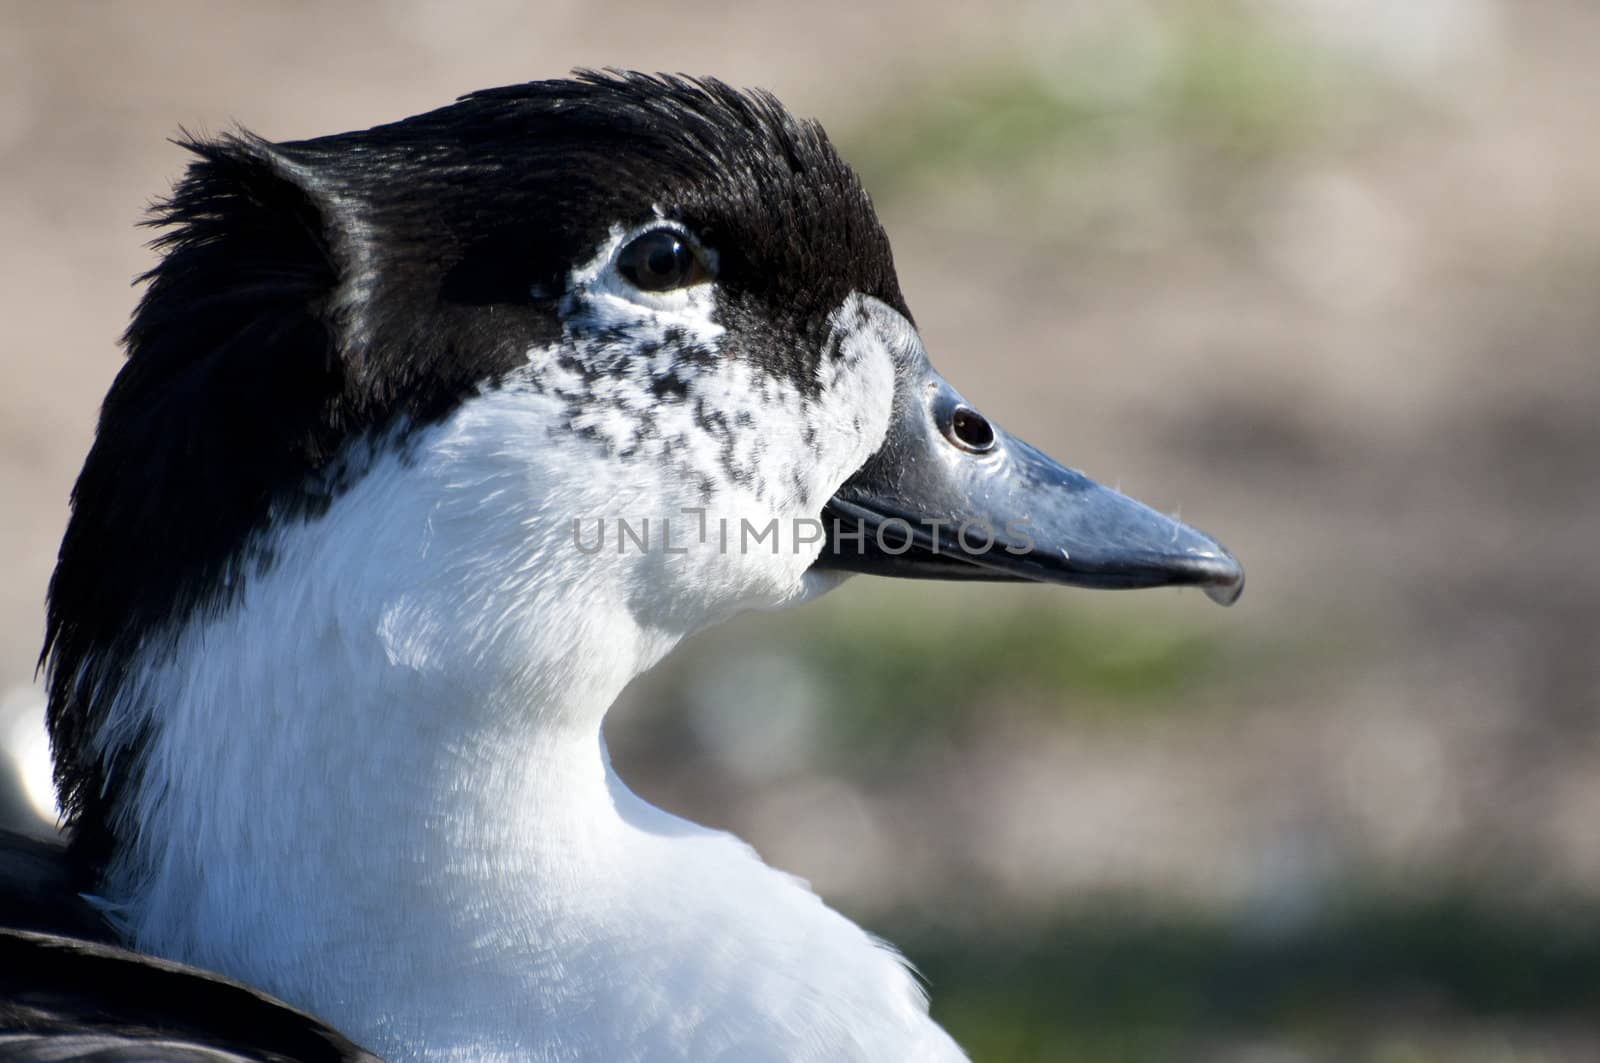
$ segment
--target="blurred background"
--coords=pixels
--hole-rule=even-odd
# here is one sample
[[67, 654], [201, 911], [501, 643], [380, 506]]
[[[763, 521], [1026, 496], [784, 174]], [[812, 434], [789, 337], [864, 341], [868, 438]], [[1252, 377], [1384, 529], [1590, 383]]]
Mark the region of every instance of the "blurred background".
[[18, 823], [41, 784], [40, 702], [32, 681], [44, 592], [68, 500], [149, 254], [135, 222], [186, 163], [165, 137], [240, 123], [276, 140], [362, 127], [435, 107], [468, 90], [604, 65], [705, 73], [772, 89], [798, 113], [819, 117], [862, 173], [894, 240], [903, 287], [936, 364], [989, 415], [1056, 456], [1216, 534], [1248, 565], [1249, 592], [1227, 613], [1193, 592], [1101, 593], [856, 581], [819, 604], [710, 632], [630, 692], [608, 726], [617, 763], [636, 790], [679, 813], [732, 830], [909, 954], [930, 983], [935, 1013], [980, 1061], [1555, 1061], [1600, 1059], [1600, 137], [1600, 6], [1586, 0], [1078, 0], [1024, 4], [806, 3], [29, 3], [0, 4], [0, 353], [0, 737], [19, 770], [0, 773], [0, 803]]

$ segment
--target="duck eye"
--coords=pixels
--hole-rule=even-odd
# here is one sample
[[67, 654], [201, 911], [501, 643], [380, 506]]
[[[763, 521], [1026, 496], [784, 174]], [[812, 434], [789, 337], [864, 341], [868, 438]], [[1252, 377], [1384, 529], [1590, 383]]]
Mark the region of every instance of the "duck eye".
[[658, 229], [641, 235], [623, 248], [617, 257], [617, 269], [629, 282], [642, 291], [661, 292], [688, 287], [710, 279], [710, 273], [696, 249], [680, 234], [672, 230]]

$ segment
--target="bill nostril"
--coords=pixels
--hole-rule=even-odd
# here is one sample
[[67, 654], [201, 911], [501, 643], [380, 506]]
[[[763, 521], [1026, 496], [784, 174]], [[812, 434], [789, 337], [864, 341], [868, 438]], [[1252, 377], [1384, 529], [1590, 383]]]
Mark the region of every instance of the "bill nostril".
[[976, 453], [984, 453], [993, 448], [996, 438], [992, 425], [978, 412], [966, 406], [957, 406], [953, 410], [945, 427], [945, 435], [955, 444], [963, 449]]

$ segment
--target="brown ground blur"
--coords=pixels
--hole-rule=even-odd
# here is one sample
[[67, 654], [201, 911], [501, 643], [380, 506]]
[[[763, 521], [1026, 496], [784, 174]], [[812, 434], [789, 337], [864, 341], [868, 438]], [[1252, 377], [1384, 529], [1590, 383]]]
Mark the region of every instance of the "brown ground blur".
[[[641, 789], [677, 810], [730, 827], [852, 911], [957, 911], [937, 924], [1004, 921], [1114, 894], [1235, 918], [1304, 921], [1352, 883], [1387, 897], [1466, 889], [1514, 909], [1591, 905], [1600, 895], [1600, 145], [1600, 8], [1583, 0], [1260, 0], [1256, 3], [817, 4], [181, 3], [0, 5], [0, 283], [6, 387], [0, 390], [0, 692], [28, 684], [40, 637], [42, 595], [99, 399], [119, 364], [116, 339], [136, 297], [128, 281], [151, 261], [133, 222], [185, 163], [165, 137], [241, 124], [280, 140], [369, 125], [430, 108], [470, 89], [606, 65], [706, 73], [770, 88], [858, 153], [895, 245], [902, 283], [936, 364], [989, 415], [1057, 456], [1217, 534], [1249, 567], [1249, 590], [1229, 614], [1193, 594], [1119, 596], [853, 585], [816, 609], [930, 615], [1061, 609], [1075, 622], [1205, 633], [1222, 672], [1126, 713], [1113, 693], [1100, 711], [1057, 711], [1039, 692], [1009, 696], [945, 731], [840, 769], [805, 739], [815, 705], [740, 731], [728, 714], [798, 675], [783, 650], [825, 620], [759, 618], [744, 641], [707, 640], [671, 688], [699, 705], [664, 715], [644, 688], [612, 727], [618, 758]], [[1394, 1056], [1358, 1037], [1347, 1055], [1297, 1055], [1269, 1033], [1207, 1043], [1208, 1058], [1581, 1059], [1600, 1055], [1569, 1017], [1451, 1025]], [[1088, 140], [1050, 125], [998, 131], [988, 161], [947, 153], [928, 113], [982, 124], [958, 105], [968, 85], [1051, 83], [1095, 115]], [[1271, 63], [1326, 63], [1332, 75], [1274, 70], [1260, 80], [1199, 77], [1190, 98], [1151, 90], [1189, 33], [1231, 34], [1236, 19], [1272, 39]]]

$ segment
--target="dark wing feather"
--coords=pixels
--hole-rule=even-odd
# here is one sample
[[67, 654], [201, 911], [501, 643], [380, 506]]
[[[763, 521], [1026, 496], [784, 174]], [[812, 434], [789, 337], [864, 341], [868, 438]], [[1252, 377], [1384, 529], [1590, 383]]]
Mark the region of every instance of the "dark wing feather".
[[64, 840], [50, 840], [0, 828], [0, 926], [111, 943], [112, 930], [98, 911], [81, 897], [90, 887], [91, 875], [74, 860]]
[[231, 1051], [200, 1046], [186, 1041], [118, 1034], [30, 1033], [26, 1034], [0, 1034], [0, 1059], [8, 1063], [240, 1063], [263, 1058], [284, 1059], [280, 1056], [242, 1055]]
[[207, 972], [109, 945], [44, 934], [0, 928], [0, 1061], [103, 1061], [107, 1063], [375, 1063], [382, 1062], [319, 1021], [245, 985]]

